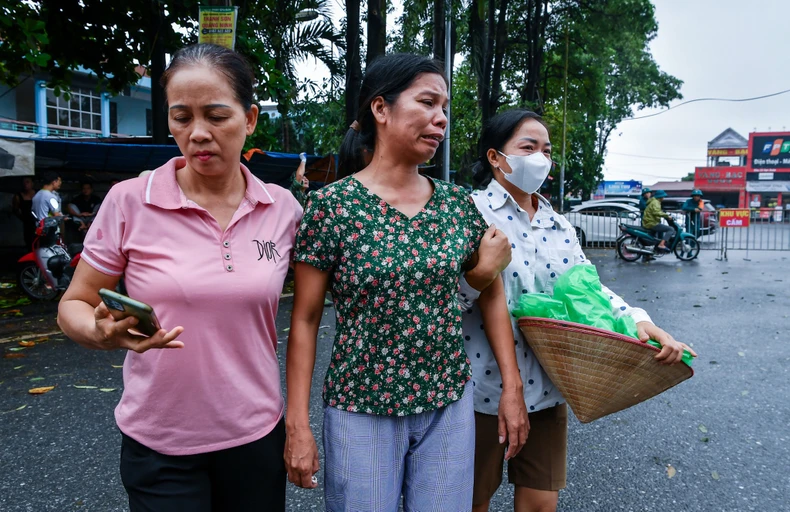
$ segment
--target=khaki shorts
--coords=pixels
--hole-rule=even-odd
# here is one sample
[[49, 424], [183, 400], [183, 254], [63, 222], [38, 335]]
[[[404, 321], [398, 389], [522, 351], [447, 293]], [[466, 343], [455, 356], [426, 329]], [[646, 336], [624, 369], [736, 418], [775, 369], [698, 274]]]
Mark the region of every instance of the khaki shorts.
[[[566, 486], [567, 460], [567, 407], [565, 403], [557, 406], [529, 414], [530, 430], [526, 444], [516, 456], [508, 462], [508, 481], [516, 486], [540, 490], [558, 491]], [[497, 416], [483, 414], [475, 412], [476, 431], [474, 493], [473, 503], [477, 505], [488, 502], [501, 484], [504, 457], [507, 444], [498, 444]]]

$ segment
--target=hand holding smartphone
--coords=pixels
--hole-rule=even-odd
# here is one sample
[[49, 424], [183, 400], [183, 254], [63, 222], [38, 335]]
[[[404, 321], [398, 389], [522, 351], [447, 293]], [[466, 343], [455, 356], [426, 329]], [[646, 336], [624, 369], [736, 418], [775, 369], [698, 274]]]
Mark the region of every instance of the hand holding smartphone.
[[118, 321], [130, 316], [137, 318], [138, 322], [134, 329], [147, 336], [153, 336], [161, 327], [155, 314], [152, 307], [142, 302], [130, 298], [124, 295], [103, 288], [98, 291], [100, 297], [109, 310], [112, 316]]

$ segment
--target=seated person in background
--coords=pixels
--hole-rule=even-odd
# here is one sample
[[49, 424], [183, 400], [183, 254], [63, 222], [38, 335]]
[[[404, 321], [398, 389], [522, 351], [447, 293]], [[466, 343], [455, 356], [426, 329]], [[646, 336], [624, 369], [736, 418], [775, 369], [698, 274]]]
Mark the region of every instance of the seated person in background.
[[78, 219], [81, 217], [92, 217], [98, 210], [101, 203], [101, 199], [93, 193], [93, 188], [91, 182], [81, 182], [81, 193], [73, 198], [67, 206], [68, 213], [74, 216], [76, 222], [70, 225], [75, 228], [71, 231], [79, 238], [84, 238], [84, 234], [90, 225], [91, 221]]
[[670, 222], [672, 222], [671, 216], [662, 210], [661, 203], [667, 196], [665, 190], [657, 190], [649, 200], [642, 217], [642, 224], [645, 229], [656, 231], [661, 240], [657, 247], [659, 250], [668, 251], [666, 244], [675, 235], [675, 229], [670, 226], [661, 224], [661, 219], [666, 219]]

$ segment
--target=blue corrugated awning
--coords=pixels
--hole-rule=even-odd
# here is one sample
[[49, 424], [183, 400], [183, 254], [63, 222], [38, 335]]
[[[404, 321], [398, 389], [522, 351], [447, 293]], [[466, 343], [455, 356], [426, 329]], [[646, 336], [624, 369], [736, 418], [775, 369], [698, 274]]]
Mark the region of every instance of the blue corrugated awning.
[[[52, 169], [59, 171], [70, 171], [86, 173], [138, 174], [142, 171], [155, 169], [174, 157], [182, 155], [179, 148], [174, 145], [133, 144], [77, 141], [57, 139], [36, 139], [36, 170]], [[249, 162], [240, 157], [243, 163], [257, 176], [268, 183], [276, 183], [288, 187], [290, 177], [299, 165], [299, 154], [266, 152], [253, 154]], [[334, 165], [335, 159], [316, 155], [307, 155], [308, 170], [320, 174], [319, 182], [329, 181], [329, 175], [334, 180]]]
[[91, 142], [82, 142], [59, 140], [36, 139], [36, 167], [43, 169], [49, 168], [64, 170], [87, 171], [105, 171], [121, 173], [138, 173], [144, 170], [157, 168], [172, 158], [181, 155], [178, 146], [137, 144], [118, 144]]

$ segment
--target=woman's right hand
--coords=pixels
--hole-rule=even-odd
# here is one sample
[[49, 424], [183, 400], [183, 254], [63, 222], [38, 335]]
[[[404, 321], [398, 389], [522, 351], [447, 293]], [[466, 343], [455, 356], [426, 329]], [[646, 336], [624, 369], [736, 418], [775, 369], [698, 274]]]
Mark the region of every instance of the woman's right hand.
[[161, 328], [157, 333], [150, 337], [130, 333], [128, 329], [133, 329], [139, 321], [133, 317], [128, 317], [119, 321], [114, 318], [105, 304], [101, 302], [94, 310], [95, 328], [95, 338], [99, 347], [106, 350], [123, 349], [133, 350], [138, 353], [142, 353], [150, 349], [173, 348], [184, 348], [184, 343], [175, 339], [185, 330], [180, 326], [176, 327], [169, 332]]
[[499, 275], [507, 266], [511, 260], [511, 245], [506, 235], [493, 224], [491, 224], [484, 234], [480, 242], [478, 250], [479, 257], [477, 265], [490, 270], [494, 276]]
[[299, 487], [310, 489], [316, 488], [318, 484], [314, 477], [319, 469], [318, 449], [312, 432], [309, 426], [287, 428], [284, 458], [289, 481]]

